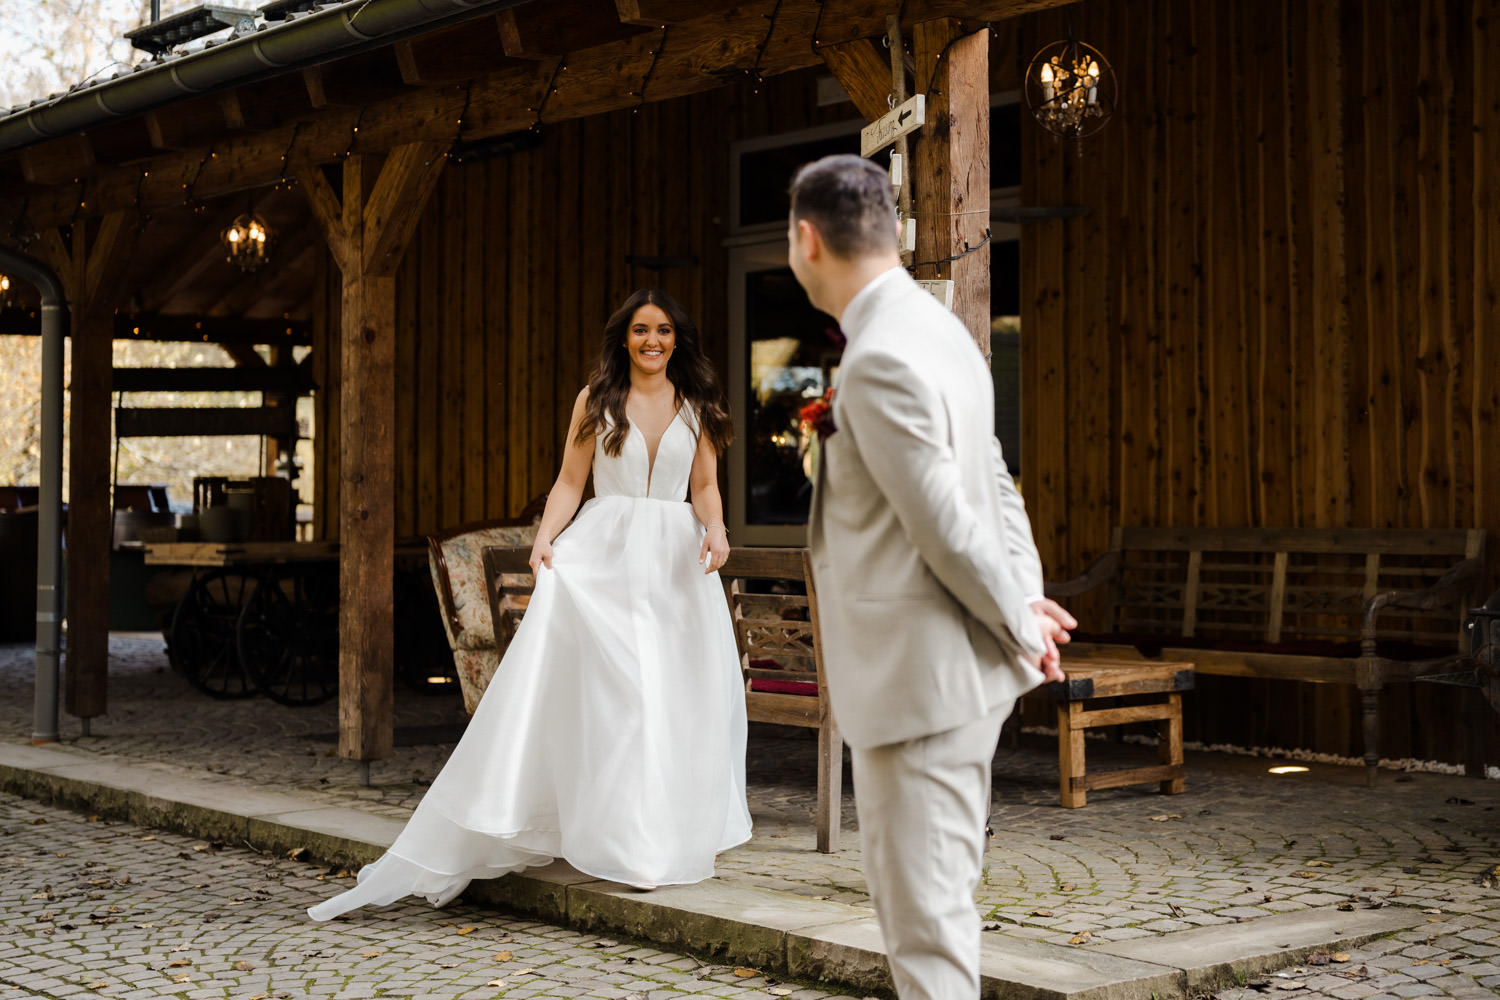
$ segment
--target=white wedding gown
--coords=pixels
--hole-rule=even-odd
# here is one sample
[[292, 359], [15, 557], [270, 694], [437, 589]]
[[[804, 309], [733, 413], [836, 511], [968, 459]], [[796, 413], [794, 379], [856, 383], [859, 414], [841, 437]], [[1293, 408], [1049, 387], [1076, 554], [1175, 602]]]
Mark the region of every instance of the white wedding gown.
[[541, 568], [528, 610], [458, 745], [387, 854], [359, 871], [357, 886], [308, 910], [314, 920], [326, 920], [361, 906], [387, 904], [417, 894], [440, 906], [456, 897], [471, 879], [493, 877], [562, 858], [583, 874], [643, 887], [696, 882], [712, 876], [716, 854], [750, 838], [745, 789], [746, 716], [738, 656], [721, 583], [697, 562], [703, 530], [685, 499], [696, 445], [695, 418], [685, 407], [664, 432], [652, 467], [644, 436], [632, 426], [619, 456], [610, 458], [596, 442], [593, 472], [596, 495], [554, 543], [553, 569]]

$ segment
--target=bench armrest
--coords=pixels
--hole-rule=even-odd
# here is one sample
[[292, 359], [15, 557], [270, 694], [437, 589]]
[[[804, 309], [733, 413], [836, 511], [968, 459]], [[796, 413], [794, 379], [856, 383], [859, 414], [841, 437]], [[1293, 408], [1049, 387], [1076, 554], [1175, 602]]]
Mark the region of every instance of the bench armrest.
[[1091, 590], [1113, 579], [1118, 572], [1121, 560], [1121, 553], [1117, 550], [1111, 550], [1098, 558], [1079, 576], [1069, 580], [1046, 583], [1044, 587], [1044, 594], [1049, 598], [1074, 596]]
[[1377, 639], [1377, 618], [1384, 610], [1433, 611], [1455, 604], [1472, 591], [1482, 575], [1484, 565], [1478, 558], [1469, 558], [1456, 563], [1429, 587], [1416, 589], [1392, 589], [1375, 594], [1366, 601], [1362, 612], [1361, 651], [1363, 656], [1372, 657], [1376, 655]]

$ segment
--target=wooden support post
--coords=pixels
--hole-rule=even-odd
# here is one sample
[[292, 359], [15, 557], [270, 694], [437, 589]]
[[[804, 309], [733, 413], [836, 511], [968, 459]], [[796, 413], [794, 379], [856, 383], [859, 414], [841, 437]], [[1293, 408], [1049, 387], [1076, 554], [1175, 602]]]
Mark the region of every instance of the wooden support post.
[[[957, 19], [939, 19], [915, 24], [913, 39], [915, 60], [914, 93], [926, 94], [926, 124], [915, 134], [912, 182], [916, 198], [917, 262], [941, 260], [982, 243], [989, 225], [989, 133], [988, 34], [987, 29], [965, 36]], [[954, 262], [918, 268], [917, 279], [951, 279], [955, 282], [953, 310], [966, 325], [987, 358], [990, 352], [990, 248], [987, 244]]]
[[111, 395], [112, 391], [114, 315], [124, 274], [138, 236], [135, 214], [121, 211], [106, 216], [93, 228], [86, 221], [75, 224], [68, 239], [56, 229], [43, 233], [42, 252], [63, 282], [70, 301], [71, 351], [69, 438], [69, 497], [67, 527], [66, 617], [68, 626], [63, 691], [65, 712], [85, 720], [106, 713], [108, 681], [109, 571], [112, 543]]
[[371, 185], [365, 183], [371, 162], [360, 154], [343, 160], [342, 197], [336, 194], [319, 167], [301, 171], [299, 178], [342, 274], [342, 326], [340, 336], [340, 720], [339, 754], [344, 758], [365, 761], [389, 756], [393, 748], [393, 589], [395, 521], [393, 420], [395, 412], [395, 271], [445, 162], [442, 142], [417, 142], [393, 149]]

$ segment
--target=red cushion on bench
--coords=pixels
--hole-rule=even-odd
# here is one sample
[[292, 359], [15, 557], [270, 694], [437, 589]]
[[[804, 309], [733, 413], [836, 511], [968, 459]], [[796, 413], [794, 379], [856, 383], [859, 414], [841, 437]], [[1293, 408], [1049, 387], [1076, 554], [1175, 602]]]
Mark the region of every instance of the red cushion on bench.
[[817, 682], [753, 678], [750, 683], [751, 692], [778, 693], [811, 696], [816, 696], [818, 692]]

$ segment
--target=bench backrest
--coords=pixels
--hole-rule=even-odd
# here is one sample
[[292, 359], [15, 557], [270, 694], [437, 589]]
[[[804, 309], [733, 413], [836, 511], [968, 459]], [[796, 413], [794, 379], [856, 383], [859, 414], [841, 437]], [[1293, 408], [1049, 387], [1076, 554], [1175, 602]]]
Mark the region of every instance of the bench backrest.
[[750, 720], [804, 726], [821, 726], [827, 719], [826, 685], [823, 674], [816, 591], [807, 550], [799, 548], [733, 548], [719, 574], [725, 589], [747, 694], [747, 710]]
[[[1390, 589], [1417, 589], [1431, 585], [1458, 561], [1483, 555], [1483, 530], [1309, 529], [1117, 527], [1111, 545], [1122, 561], [1109, 591], [1108, 625], [1111, 631], [1220, 638], [1273, 643], [1294, 639], [1357, 639], [1362, 606], [1373, 594]], [[1382, 637], [1422, 644], [1458, 642], [1460, 628], [1450, 609], [1429, 614], [1393, 615], [1381, 619]]]

